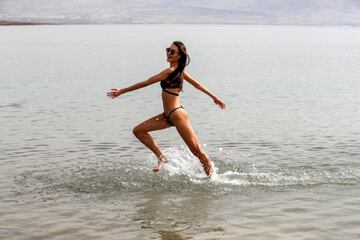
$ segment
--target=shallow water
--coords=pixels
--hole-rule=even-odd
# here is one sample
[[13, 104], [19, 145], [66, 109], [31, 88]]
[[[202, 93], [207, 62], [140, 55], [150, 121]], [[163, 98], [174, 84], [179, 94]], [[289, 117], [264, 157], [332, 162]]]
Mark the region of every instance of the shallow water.
[[[294, 239], [356, 239], [360, 237], [358, 227], [360, 223], [360, 147], [360, 99], [359, 94], [360, 28], [318, 27], [187, 25], [101, 25], [95, 26], [21, 26], [0, 28], [0, 132], [0, 238], [9, 239]], [[125, 86], [143, 80], [167, 67], [164, 50], [175, 39], [185, 41], [192, 59], [189, 69], [190, 73], [227, 103], [227, 110], [221, 110], [206, 96], [185, 83], [181, 99], [182, 105], [189, 112], [193, 126], [205, 150], [215, 163], [218, 173], [210, 180], [206, 178], [197, 159], [189, 152], [174, 128], [152, 133], [159, 145], [170, 158], [170, 162], [158, 175], [150, 172], [156, 158], [132, 136], [132, 128], [145, 119], [162, 112], [160, 87], [156, 84], [113, 100], [106, 98], [105, 93], [111, 88]]]

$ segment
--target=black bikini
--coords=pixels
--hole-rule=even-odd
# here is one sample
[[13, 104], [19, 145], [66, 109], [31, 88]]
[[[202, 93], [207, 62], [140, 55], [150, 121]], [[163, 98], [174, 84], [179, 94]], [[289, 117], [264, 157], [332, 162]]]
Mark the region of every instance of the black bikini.
[[170, 111], [169, 115], [167, 116], [164, 111], [163, 115], [164, 117], [167, 123], [168, 123], [172, 126], [175, 126], [171, 119], [171, 114], [175, 111], [180, 108], [184, 108], [182, 106], [178, 106], [180, 107], [177, 107]]
[[181, 76], [180, 74], [180, 76], [174, 79], [166, 79], [160, 82], [160, 85], [164, 92], [165, 92], [172, 95], [179, 96], [179, 94], [171, 92], [165, 89], [168, 88], [181, 88], [182, 86], [183, 80]]
[[[183, 80], [181, 76], [181, 75], [175, 79], [169, 80], [171, 79], [167, 79], [160, 82], [160, 85], [164, 92], [175, 96], [179, 96], [179, 94], [168, 91], [166, 88], [181, 88], [182, 86]], [[170, 111], [168, 117], [165, 113], [165, 111], [163, 114], [166, 121], [172, 126], [174, 126], [174, 125], [171, 119], [171, 115], [174, 111], [184, 107], [180, 106], [175, 108]]]

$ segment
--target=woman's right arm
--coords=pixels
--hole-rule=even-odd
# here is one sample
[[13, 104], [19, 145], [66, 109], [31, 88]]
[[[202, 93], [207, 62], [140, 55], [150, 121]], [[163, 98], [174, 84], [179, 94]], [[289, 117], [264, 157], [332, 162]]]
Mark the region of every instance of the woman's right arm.
[[168, 76], [172, 71], [169, 67], [161, 72], [153, 76], [146, 80], [135, 84], [125, 88], [115, 88], [111, 89], [111, 91], [107, 93], [107, 96], [111, 98], [115, 98], [121, 95], [122, 94], [136, 90], [150, 85], [163, 80], [167, 78]]

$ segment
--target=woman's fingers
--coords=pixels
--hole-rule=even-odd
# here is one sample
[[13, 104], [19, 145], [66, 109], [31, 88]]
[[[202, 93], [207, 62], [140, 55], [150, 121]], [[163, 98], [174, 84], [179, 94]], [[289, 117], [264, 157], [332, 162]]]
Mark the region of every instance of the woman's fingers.
[[111, 89], [111, 91], [107, 93], [107, 95], [109, 98], [113, 98], [112, 99], [117, 97], [118, 95], [119, 97], [119, 89]]
[[214, 102], [218, 105], [219, 105], [220, 108], [225, 109], [226, 105], [220, 100], [219, 99], [215, 99]]

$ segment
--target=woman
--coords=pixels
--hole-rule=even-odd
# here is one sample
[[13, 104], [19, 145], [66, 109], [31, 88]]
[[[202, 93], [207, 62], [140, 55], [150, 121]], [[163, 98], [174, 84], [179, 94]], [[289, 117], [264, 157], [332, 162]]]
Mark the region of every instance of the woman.
[[189, 64], [190, 60], [189, 56], [183, 43], [179, 41], [174, 41], [170, 47], [166, 49], [167, 57], [167, 61], [171, 64], [168, 68], [144, 81], [135, 84], [126, 88], [116, 88], [107, 93], [107, 97], [115, 98], [127, 92], [133, 91], [151, 85], [159, 81], [162, 89], [162, 99], [164, 112], [149, 119], [141, 123], [133, 129], [134, 135], [158, 157], [158, 164], [153, 169], [154, 172], [158, 172], [164, 163], [168, 161], [167, 157], [163, 154], [155, 142], [149, 134], [149, 132], [164, 129], [175, 126], [178, 132], [190, 150], [200, 161], [204, 169], [207, 176], [211, 176], [213, 169], [213, 164], [205, 152], [202, 150], [196, 135], [191, 125], [188, 114], [180, 104], [179, 99], [179, 94], [182, 89], [183, 80], [187, 81], [196, 88], [208, 95], [213, 99], [215, 103], [223, 109], [225, 108], [225, 104], [206, 88], [199, 83], [185, 71], [185, 67]]

